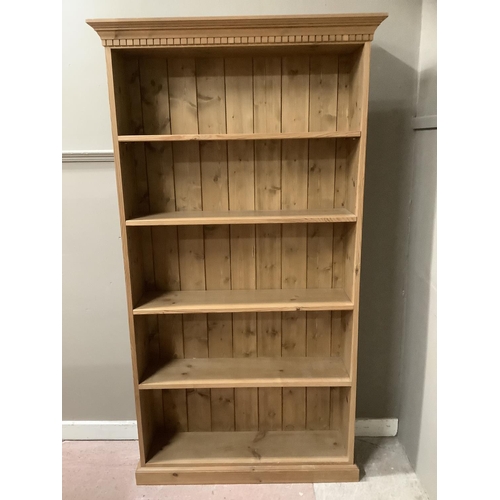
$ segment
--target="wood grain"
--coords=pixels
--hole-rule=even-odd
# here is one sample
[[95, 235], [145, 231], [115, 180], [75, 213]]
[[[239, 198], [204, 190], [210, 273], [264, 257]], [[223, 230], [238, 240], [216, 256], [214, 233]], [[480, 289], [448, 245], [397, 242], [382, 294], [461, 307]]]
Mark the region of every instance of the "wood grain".
[[[312, 365], [307, 357], [264, 357], [260, 356], [251, 358], [218, 358], [178, 359], [172, 360], [144, 379], [139, 385], [139, 389], [158, 389], [242, 387], [317, 387], [350, 386], [350, 381], [343, 360], [339, 357], [329, 357], [317, 358]], [[281, 428], [281, 421], [277, 427]]]
[[[179, 291], [151, 292], [145, 295], [142, 302], [133, 310], [134, 314], [162, 314], [221, 313], [225, 312], [240, 313], [284, 311], [352, 310], [353, 304], [342, 289], [337, 289], [263, 289], [259, 290], [244, 289], [240, 290]], [[241, 315], [237, 320], [244, 318], [248, 319], [249, 315]], [[242, 340], [234, 338], [235, 343]], [[248, 355], [247, 351], [241, 353]], [[291, 314], [291, 318], [297, 317]]]
[[[275, 57], [253, 58], [253, 95], [254, 133], [281, 133], [281, 58]], [[281, 145], [279, 141], [267, 140], [255, 142], [255, 209], [260, 210], [281, 210]], [[256, 226], [256, 289], [281, 289], [281, 226], [265, 224]], [[281, 313], [277, 312], [257, 313], [257, 341], [259, 357], [281, 356]], [[259, 427], [260, 431], [275, 430], [282, 430], [282, 400], [281, 387], [259, 389]]]
[[353, 461], [360, 267], [370, 47], [373, 32], [384, 16], [359, 15], [225, 19], [115, 20], [92, 22], [102, 37], [106, 51], [121, 224], [124, 251], [140, 453], [137, 482], [174, 484], [227, 481], [357, 480], [358, 472]]
[[[309, 59], [306, 55], [305, 56], [284, 57], [282, 61], [282, 133], [304, 133], [309, 131]], [[295, 141], [285, 141], [282, 145], [282, 210], [302, 210], [307, 209], [308, 157], [308, 143], [304, 139]], [[282, 289], [297, 289], [306, 288], [307, 224], [287, 224], [282, 227]], [[283, 356], [306, 356], [306, 315], [304, 311], [282, 314], [282, 326], [283, 330], [282, 345]], [[283, 391], [283, 429], [300, 430], [305, 428], [305, 388], [291, 388]]]
[[192, 484], [244, 484], [281, 483], [338, 482], [352, 482], [359, 481], [359, 470], [356, 464], [343, 464], [333, 463], [328, 465], [323, 464], [303, 465], [284, 465], [280, 466], [262, 465], [236, 465], [226, 464], [217, 466], [203, 467], [197, 466], [153, 467], [149, 466], [136, 468], [136, 481], [138, 485], [169, 485]]
[[[310, 56], [310, 92], [309, 127], [311, 131], [322, 130], [337, 130], [338, 56]], [[335, 188], [335, 141], [311, 140], [309, 144], [308, 199], [308, 208], [312, 210], [323, 209], [333, 209]], [[307, 288], [331, 287], [333, 278], [333, 244], [334, 224], [308, 224], [307, 261]], [[323, 352], [331, 352], [332, 323], [331, 312], [307, 312], [307, 357], [321, 357]], [[326, 388], [308, 388], [306, 392], [307, 416], [306, 428], [316, 430], [327, 430], [330, 426], [330, 390]]]
[[360, 131], [320, 131], [318, 132], [310, 132], [282, 133], [278, 132], [272, 133], [249, 133], [205, 134], [164, 134], [122, 135], [118, 137], [119, 142], [127, 143], [128, 142], [177, 142], [194, 141], [198, 142], [207, 141], [257, 141], [280, 140], [332, 138], [360, 138]]
[[[199, 130], [203, 133], [224, 133], [226, 129], [224, 64], [223, 58], [198, 58], [196, 62], [196, 70]], [[200, 154], [202, 185], [202, 195], [203, 215], [208, 211], [221, 211], [228, 210], [227, 148], [224, 142], [207, 142], [200, 145]], [[203, 231], [204, 241], [206, 290], [230, 289], [230, 260], [229, 227], [224, 225], [205, 227]], [[230, 314], [214, 314], [207, 317], [209, 349], [207, 354], [211, 358], [232, 358], [233, 343], [232, 338], [232, 319]], [[214, 389], [210, 390], [211, 416], [211, 430], [216, 431], [234, 431], [234, 389], [227, 389]]]
[[283, 431], [267, 432], [223, 432], [181, 433], [175, 436], [167, 445], [148, 461], [147, 466], [204, 465], [227, 464], [272, 464], [297, 463], [304, 464], [332, 462], [347, 463], [345, 452], [341, 444], [341, 439], [338, 431], [297, 431], [293, 432]]
[[[356, 221], [356, 216], [344, 208], [334, 208], [321, 210], [250, 210], [216, 211], [207, 210], [191, 212], [186, 211], [178, 212], [163, 212], [128, 220], [126, 222], [127, 226], [163, 226], [241, 224], [282, 224], [305, 223], [327, 223], [352, 222]], [[201, 147], [202, 159], [204, 188], [203, 189], [205, 200], [205, 191], [209, 191], [211, 187], [220, 188], [212, 185], [209, 180], [219, 176], [216, 172], [212, 178], [210, 174], [212, 170], [219, 172], [218, 167], [224, 164], [222, 160], [212, 160], [222, 154]], [[262, 166], [275, 167], [268, 160], [264, 160], [263, 151], [259, 150], [256, 159], [256, 183], [271, 185], [272, 179], [261, 179], [262, 175], [270, 176], [269, 171], [261, 172]], [[278, 160], [277, 164], [278, 170], [277, 177], [280, 185], [280, 164]], [[226, 198], [222, 194], [216, 198], [222, 201]], [[279, 187], [277, 201], [280, 202]], [[263, 194], [259, 191], [258, 198]], [[257, 200], [257, 207], [261, 205]]]
[[[171, 128], [173, 133], [198, 133], [198, 118], [195, 70], [195, 60], [191, 58], [173, 58], [168, 60], [168, 80], [170, 95]], [[202, 209], [201, 180], [199, 148], [177, 142], [173, 147], [176, 211], [197, 211]], [[205, 290], [205, 263], [203, 233], [203, 228], [199, 226], [178, 227], [180, 286], [181, 290]], [[186, 358], [208, 356], [208, 343], [207, 320], [206, 315], [190, 315], [183, 318], [184, 354]], [[206, 389], [187, 390], [187, 408], [188, 430], [193, 431], [211, 430], [210, 407], [210, 392]]]
[[[252, 59], [225, 58], [226, 114], [227, 133], [253, 133]], [[254, 186], [254, 155], [252, 142], [228, 142], [228, 151], [229, 210], [251, 210], [255, 209]], [[255, 290], [255, 225], [248, 226], [231, 226], [230, 231], [231, 259], [231, 286], [233, 290]], [[247, 313], [233, 316], [233, 357], [257, 357], [256, 315], [250, 307]], [[238, 431], [258, 429], [258, 389], [236, 389], [235, 394], [235, 427]]]

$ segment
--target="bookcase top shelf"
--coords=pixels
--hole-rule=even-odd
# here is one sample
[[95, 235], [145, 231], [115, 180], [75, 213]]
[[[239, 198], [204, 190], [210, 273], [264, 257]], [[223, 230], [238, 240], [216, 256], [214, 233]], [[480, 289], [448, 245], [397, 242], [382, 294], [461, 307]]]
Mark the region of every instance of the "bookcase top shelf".
[[113, 19], [92, 19], [86, 21], [100, 36], [104, 46], [111, 46], [115, 48], [154, 46], [208, 46], [299, 44], [319, 44], [341, 42], [363, 42], [372, 40], [375, 30], [387, 16], [384, 12], [373, 14], [345, 14], [304, 16], [300, 15], [286, 16], [177, 18]]

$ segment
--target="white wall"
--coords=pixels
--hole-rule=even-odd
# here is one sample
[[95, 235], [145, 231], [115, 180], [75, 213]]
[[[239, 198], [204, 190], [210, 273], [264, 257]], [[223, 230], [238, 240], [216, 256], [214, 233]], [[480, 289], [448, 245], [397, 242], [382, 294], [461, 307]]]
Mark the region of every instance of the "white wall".
[[[436, 436], [436, 400], [437, 298], [436, 249], [436, 166], [437, 129], [416, 130], [414, 173], [411, 194], [410, 230], [406, 311], [402, 365], [401, 404], [399, 433], [400, 439], [415, 470], [431, 499], [437, 498], [436, 460], [437, 453]], [[417, 117], [437, 116], [436, 82], [437, 74], [436, 41], [436, 0], [424, 0], [423, 7], [420, 59], [420, 72], [417, 111]]]
[[[232, 15], [300, 14], [356, 12], [389, 12], [389, 17], [376, 32], [372, 56], [361, 290], [358, 395], [358, 417], [386, 418], [398, 416], [401, 344], [404, 321], [404, 298], [413, 140], [412, 121], [416, 93], [420, 31], [421, 0], [365, 0], [354, 2], [347, 0], [275, 0], [231, 1], [224, 0], [167, 2], [163, 0], [134, 1], [130, 0], [63, 0], [63, 151], [111, 150], [111, 138], [104, 52], [97, 34], [85, 23], [85, 18]], [[112, 163], [63, 163], [63, 375], [63, 420], [125, 420], [134, 418], [132, 385], [117, 202]]]

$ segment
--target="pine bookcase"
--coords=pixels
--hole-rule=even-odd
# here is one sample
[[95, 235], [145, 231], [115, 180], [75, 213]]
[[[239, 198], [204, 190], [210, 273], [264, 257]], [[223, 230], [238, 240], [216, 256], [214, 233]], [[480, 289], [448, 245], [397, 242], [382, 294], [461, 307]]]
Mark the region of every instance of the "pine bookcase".
[[87, 21], [98, 33], [105, 47], [127, 295], [140, 454], [136, 478], [138, 484], [170, 484], [357, 481], [360, 475], [354, 460], [354, 437], [360, 268], [370, 49], [375, 29], [387, 17], [384, 13], [350, 15], [94, 20]]

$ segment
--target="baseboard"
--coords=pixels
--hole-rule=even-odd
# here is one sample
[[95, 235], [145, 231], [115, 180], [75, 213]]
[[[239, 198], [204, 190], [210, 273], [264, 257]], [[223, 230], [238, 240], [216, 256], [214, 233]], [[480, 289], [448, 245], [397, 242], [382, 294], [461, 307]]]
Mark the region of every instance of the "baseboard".
[[134, 419], [129, 421], [62, 421], [62, 440], [134, 440], [138, 439], [137, 432], [137, 423]]
[[388, 419], [356, 419], [355, 434], [359, 437], [393, 437], [397, 435], [398, 429], [398, 418], [390, 418]]
[[[62, 440], [137, 440], [137, 424], [135, 420], [129, 421], [62, 421]], [[356, 436], [361, 437], [389, 437], [396, 436], [398, 428], [398, 419], [395, 418], [391, 419], [356, 419]]]

